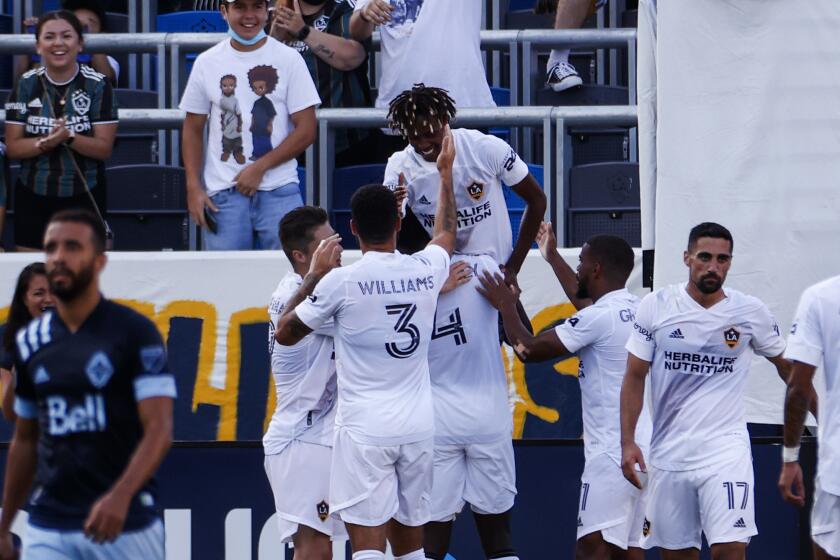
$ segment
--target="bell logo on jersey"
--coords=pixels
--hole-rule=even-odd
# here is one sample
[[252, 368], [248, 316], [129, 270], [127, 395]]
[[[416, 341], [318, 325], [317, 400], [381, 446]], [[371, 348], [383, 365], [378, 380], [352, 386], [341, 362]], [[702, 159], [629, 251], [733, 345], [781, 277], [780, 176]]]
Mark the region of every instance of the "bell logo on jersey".
[[731, 327], [724, 331], [724, 340], [726, 345], [730, 348], [734, 348], [738, 344], [740, 337], [740, 333], [735, 327]]
[[316, 505], [317, 513], [319, 518], [322, 522], [326, 522], [329, 516], [329, 508], [328, 503], [322, 500], [321, 502]]
[[97, 351], [88, 362], [85, 369], [87, 376], [94, 387], [100, 389], [106, 385], [113, 373], [114, 369], [107, 355], [101, 351]]
[[99, 394], [86, 394], [79, 404], [73, 405], [68, 405], [68, 401], [62, 396], [49, 396], [46, 400], [49, 423], [48, 428], [50, 435], [59, 436], [70, 434], [86, 432], [98, 432], [106, 430], [105, 404], [103, 396]]
[[466, 187], [467, 192], [472, 199], [476, 201], [480, 201], [484, 194], [484, 184], [477, 181], [474, 181]]

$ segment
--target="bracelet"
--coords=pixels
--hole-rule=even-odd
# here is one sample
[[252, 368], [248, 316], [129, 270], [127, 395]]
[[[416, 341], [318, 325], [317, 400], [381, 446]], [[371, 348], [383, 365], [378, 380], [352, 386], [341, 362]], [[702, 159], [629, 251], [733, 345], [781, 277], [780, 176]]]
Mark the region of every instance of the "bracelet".
[[782, 452], [782, 458], [784, 463], [798, 462], [800, 449], [799, 444], [795, 447], [788, 447], [784, 446]]
[[306, 39], [309, 35], [311, 31], [311, 27], [308, 25], [304, 25], [300, 32], [296, 35], [296, 39], [299, 41], [305, 41]]

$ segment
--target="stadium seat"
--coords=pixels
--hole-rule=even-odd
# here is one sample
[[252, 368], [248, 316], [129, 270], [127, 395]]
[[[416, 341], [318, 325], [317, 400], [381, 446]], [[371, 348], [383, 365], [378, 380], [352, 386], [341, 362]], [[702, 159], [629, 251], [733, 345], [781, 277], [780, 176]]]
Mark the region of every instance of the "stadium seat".
[[511, 10], [504, 13], [502, 27], [505, 29], [551, 29], [553, 26], [553, 17], [549, 15], [536, 14], [533, 9], [526, 9], [524, 10]]
[[[226, 22], [219, 11], [184, 11], [158, 15], [156, 19], [156, 32], [162, 32], [220, 33], [227, 32], [228, 27]], [[181, 78], [182, 91], [198, 53], [187, 53], [185, 57], [185, 70]]]
[[[510, 106], [511, 92], [509, 88], [495, 87], [490, 87], [491, 94], [496, 105], [500, 107]], [[510, 141], [511, 132], [510, 128], [490, 128], [488, 132], [493, 135], [509, 143]]]
[[570, 170], [566, 209], [567, 247], [579, 247], [591, 236], [597, 234], [612, 234], [623, 238], [635, 248], [641, 245], [640, 196], [638, 163], [626, 162], [611, 162], [576, 166]]
[[[518, 236], [522, 217], [525, 209], [525, 203], [507, 184], [502, 184], [512, 232], [512, 239], [514, 244]], [[527, 164], [529, 171], [534, 177], [538, 184], [544, 188], [544, 170], [543, 165]]]
[[384, 178], [385, 164], [370, 164], [338, 168], [334, 169], [333, 180], [332, 221], [335, 231], [341, 234], [343, 248], [348, 249], [358, 249], [358, 245], [350, 230], [350, 200], [354, 192], [360, 187], [368, 184], [377, 183], [381, 184]]
[[187, 206], [185, 188], [185, 173], [183, 168], [145, 164], [111, 167], [106, 170], [108, 194], [108, 220], [115, 234], [114, 249], [124, 251], [184, 250], [188, 248], [187, 229]]
[[[118, 132], [111, 158], [108, 162], [108, 166], [117, 166], [138, 164], [157, 163], [159, 159], [158, 134], [152, 131], [130, 131], [128, 132]], [[158, 106], [157, 92], [145, 90], [126, 89], [116, 88], [115, 93], [119, 108], [154, 108]]]

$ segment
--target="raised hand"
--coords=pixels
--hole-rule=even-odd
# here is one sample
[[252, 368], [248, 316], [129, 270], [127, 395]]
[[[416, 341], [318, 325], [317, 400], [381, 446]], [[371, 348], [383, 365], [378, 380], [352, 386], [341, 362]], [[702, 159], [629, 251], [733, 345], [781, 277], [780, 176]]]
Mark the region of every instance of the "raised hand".
[[336, 233], [321, 241], [313, 254], [310, 266], [309, 273], [321, 277], [327, 274], [331, 270], [341, 266], [341, 254], [343, 249], [340, 244], [341, 240], [340, 234]]
[[542, 222], [538, 231], [536, 239], [540, 253], [545, 260], [548, 260], [557, 254], [557, 240], [550, 223]]
[[437, 158], [437, 168], [440, 173], [451, 173], [456, 154], [455, 143], [453, 135], [449, 125], [445, 125], [445, 134], [442, 145], [441, 151]]

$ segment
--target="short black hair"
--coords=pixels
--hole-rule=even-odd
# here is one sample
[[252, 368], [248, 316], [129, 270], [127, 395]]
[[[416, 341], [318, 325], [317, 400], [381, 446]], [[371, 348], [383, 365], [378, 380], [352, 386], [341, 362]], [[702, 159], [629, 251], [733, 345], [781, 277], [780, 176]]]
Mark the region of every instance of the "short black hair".
[[692, 228], [689, 235], [687, 248], [690, 253], [693, 249], [699, 239], [705, 237], [723, 239], [729, 241], [730, 245], [730, 253], [734, 248], [734, 240], [729, 230], [725, 227], [717, 223], [711, 222], [703, 222]]
[[56, 20], [66, 20], [77, 33], [80, 41], [84, 40], [83, 26], [80, 21], [72, 11], [64, 10], [57, 10], [44, 13], [39, 17], [35, 32], [36, 42], [41, 34], [42, 27], [49, 21]]
[[78, 223], [86, 225], [91, 229], [94, 249], [97, 253], [103, 253], [106, 249], [106, 230], [103, 222], [97, 215], [90, 211], [81, 208], [75, 209], [68, 209], [57, 212], [49, 219], [48, 226], [53, 223]]
[[357, 233], [360, 239], [369, 243], [382, 243], [391, 239], [396, 231], [397, 223], [399, 218], [396, 203], [396, 195], [388, 188], [379, 184], [370, 184], [359, 188], [353, 195], [351, 199], [351, 217], [356, 227]]
[[447, 90], [440, 88], [426, 86], [422, 83], [416, 83], [412, 88], [397, 95], [390, 103], [387, 117], [389, 126], [405, 139], [416, 138], [425, 134], [431, 134], [447, 125], [455, 117], [456, 111], [454, 101]]
[[305, 252], [308, 244], [312, 241], [314, 229], [328, 222], [328, 214], [324, 209], [312, 206], [302, 206], [292, 210], [283, 216], [279, 223], [279, 236], [282, 247], [287, 257], [292, 261], [292, 252], [296, 250]]
[[605, 277], [625, 284], [634, 267], [635, 255], [632, 248], [625, 239], [612, 235], [595, 235], [587, 240], [586, 244], [588, 245], [591, 258], [601, 264]]
[[97, 17], [99, 19], [101, 32], [107, 32], [107, 18], [105, 9], [102, 2], [98, 0], [64, 0], [62, 3], [62, 9], [75, 12], [75, 10], [84, 9], [93, 12]]

